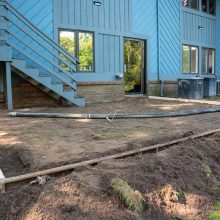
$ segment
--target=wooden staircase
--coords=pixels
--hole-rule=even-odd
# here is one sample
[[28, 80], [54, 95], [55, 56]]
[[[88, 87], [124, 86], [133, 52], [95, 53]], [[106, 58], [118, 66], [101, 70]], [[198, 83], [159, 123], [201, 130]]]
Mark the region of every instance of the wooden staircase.
[[46, 72], [42, 73], [39, 68], [27, 67], [26, 64], [26, 60], [18, 59], [13, 59], [12, 63], [11, 63], [13, 71], [15, 72], [23, 78], [30, 82], [32, 84], [39, 87], [42, 90], [53, 97], [53, 98], [58, 99], [61, 97], [78, 106], [83, 107], [85, 106], [85, 99], [80, 97], [76, 96], [76, 84], [72, 85], [75, 87], [70, 86], [62, 81], [57, 80], [52, 74]]
[[80, 107], [85, 107], [85, 99], [82, 97], [77, 97], [77, 83], [75, 79], [76, 65], [80, 62], [51, 39], [35, 26], [27, 19], [8, 3], [4, 0], [0, 0], [0, 50], [5, 51], [5, 54], [0, 55], [0, 61], [10, 62], [12, 70], [36, 86], [38, 86], [43, 90], [54, 97], [59, 98], [63, 98], [69, 102]]

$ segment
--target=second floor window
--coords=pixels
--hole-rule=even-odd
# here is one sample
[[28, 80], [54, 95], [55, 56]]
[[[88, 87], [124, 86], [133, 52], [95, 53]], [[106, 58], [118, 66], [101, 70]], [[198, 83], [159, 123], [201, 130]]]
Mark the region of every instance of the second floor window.
[[[93, 72], [94, 70], [94, 58], [93, 37], [93, 33], [90, 32], [76, 31], [63, 30], [59, 32], [59, 37], [60, 45], [72, 55], [78, 59], [80, 63], [77, 67], [77, 72]], [[65, 68], [65, 65], [62, 67]]]
[[214, 0], [202, 0], [202, 11], [208, 13], [212, 15], [215, 15], [216, 7], [216, 1]]
[[182, 0], [182, 2], [183, 6], [192, 8], [193, 9], [199, 10], [198, 9], [198, 0]]
[[182, 0], [182, 5], [185, 7], [191, 8], [197, 10], [199, 10], [205, 13], [210, 13], [208, 14], [215, 15], [216, 13], [216, 0]]

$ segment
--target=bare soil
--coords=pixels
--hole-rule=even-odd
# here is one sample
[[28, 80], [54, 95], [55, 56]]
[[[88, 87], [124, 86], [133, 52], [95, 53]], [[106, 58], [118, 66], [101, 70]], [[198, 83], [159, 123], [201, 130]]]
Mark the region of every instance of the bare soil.
[[[104, 162], [95, 166], [76, 170], [71, 174], [49, 179], [45, 185], [27, 186], [0, 196], [0, 219], [20, 220], [57, 219], [154, 219], [194, 219], [198, 216], [202, 219], [207, 219], [207, 213], [216, 200], [220, 200], [220, 135], [216, 134], [207, 138], [192, 140], [162, 151], [157, 155], [153, 152], [120, 160]], [[12, 118], [7, 116], [6, 110], [1, 109], [0, 114], [0, 166], [6, 177], [13, 176], [29, 172], [90, 159], [123, 151], [129, 149], [135, 149], [170, 140], [219, 128], [220, 120], [220, 113], [207, 114], [182, 117], [151, 119], [114, 120], [112, 123], [107, 120], [42, 119], [32, 118]], [[75, 107], [61, 108], [44, 108], [22, 109], [18, 111], [45, 112], [103, 113], [113, 113], [117, 111], [128, 112], [148, 112], [171, 111], [217, 107], [210, 105], [152, 100], [144, 98], [128, 98], [122, 102], [99, 104], [92, 104], [83, 109]], [[135, 215], [121, 205], [115, 197], [108, 191], [111, 178], [120, 177], [142, 193], [146, 201], [146, 206], [141, 215]]]
[[[156, 220], [181, 219], [207, 219], [208, 212], [216, 201], [220, 199], [220, 133], [209, 137], [196, 140], [191, 140], [169, 148], [162, 151], [157, 154], [153, 153], [143, 154], [123, 159], [103, 162], [93, 167], [88, 167], [79, 169], [68, 175], [62, 177], [49, 179], [45, 185], [41, 186], [27, 186], [0, 196], [0, 219], [17, 219], [28, 220], [51, 219], [56, 220], [95, 219], [152, 219]], [[129, 183], [133, 188], [140, 191], [145, 199], [145, 208], [141, 214], [137, 215], [126, 209], [109, 190], [111, 179], [118, 177]]]
[[[100, 156], [104, 154], [129, 148], [136, 148], [141, 146], [143, 141], [146, 142], [158, 143], [169, 138], [177, 138], [187, 134], [198, 133], [212, 129], [219, 128], [220, 120], [219, 113], [192, 116], [188, 117], [151, 119], [123, 120], [114, 120], [112, 123], [107, 120], [84, 120], [60, 119], [12, 118], [7, 116], [6, 110], [0, 110], [0, 148], [16, 151], [20, 161], [22, 161], [24, 168], [33, 171], [60, 164], [80, 161], [86, 158], [92, 158]], [[125, 101], [112, 103], [98, 104], [93, 104], [89, 105], [85, 108], [70, 107], [66, 108], [45, 108], [23, 109], [19, 111], [48, 112], [103, 113], [113, 113], [120, 110], [128, 112], [173, 111], [191, 109], [209, 108], [213, 106], [191, 103], [171, 102], [155, 100], [149, 100], [145, 98], [127, 98]], [[0, 167], [4, 170], [4, 166]]]

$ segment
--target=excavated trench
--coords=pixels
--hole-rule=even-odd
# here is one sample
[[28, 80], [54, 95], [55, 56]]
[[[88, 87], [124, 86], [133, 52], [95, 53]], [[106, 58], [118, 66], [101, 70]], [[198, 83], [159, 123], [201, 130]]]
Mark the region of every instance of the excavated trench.
[[5, 146], [2, 146], [0, 149], [0, 168], [2, 171], [5, 177], [10, 177], [23, 174], [28, 172], [30, 167], [23, 157], [24, 155], [28, 155], [26, 150], [18, 148], [9, 147]]

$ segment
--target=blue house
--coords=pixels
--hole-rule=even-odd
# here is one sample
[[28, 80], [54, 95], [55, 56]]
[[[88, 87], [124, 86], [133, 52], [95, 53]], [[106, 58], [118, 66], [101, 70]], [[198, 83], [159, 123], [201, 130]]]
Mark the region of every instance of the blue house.
[[0, 0], [0, 93], [8, 104], [9, 111], [15, 107], [38, 106], [68, 104], [72, 104], [83, 107], [86, 103], [118, 101], [131, 94], [150, 95], [178, 97], [178, 79], [207, 78], [212, 90], [216, 88], [216, 78], [220, 80], [220, 0], [86, 0]]

